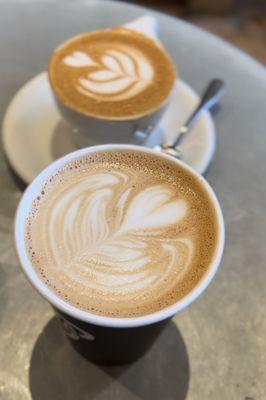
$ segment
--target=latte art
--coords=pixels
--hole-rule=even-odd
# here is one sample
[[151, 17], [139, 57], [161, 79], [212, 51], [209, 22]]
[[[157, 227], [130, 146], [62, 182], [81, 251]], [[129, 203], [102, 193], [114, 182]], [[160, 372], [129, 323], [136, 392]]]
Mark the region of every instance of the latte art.
[[[94, 160], [93, 156], [72, 162], [47, 182], [34, 204], [32, 213], [28, 220], [26, 235], [31, 260], [42, 280], [63, 299], [79, 307], [99, 314], [124, 316], [139, 315], [159, 309], [183, 296], [187, 291], [204, 273], [205, 268], [200, 272], [194, 269], [200, 257], [208, 265], [205, 252], [211, 245], [214, 226], [210, 222], [207, 215], [210, 210], [205, 210], [188, 179], [177, 179], [178, 174], [170, 163], [164, 168], [151, 157], [139, 159], [130, 153], [109, 152]], [[200, 221], [202, 217], [206, 234], [202, 234]], [[196, 208], [200, 210], [200, 218], [195, 211]], [[199, 226], [194, 227], [196, 220]]]
[[[107, 100], [117, 101], [124, 100], [137, 95], [147, 87], [151, 83], [153, 76], [153, 69], [149, 62], [144, 55], [132, 48], [124, 46], [116, 49], [105, 50], [99, 63], [95, 62], [90, 56], [85, 53], [76, 51], [64, 58], [63, 62], [67, 65], [73, 68], [81, 68], [81, 75], [77, 80], [76, 89], [81, 93], [89, 97], [104, 101]], [[89, 72], [85, 75], [83, 71], [84, 67], [91, 67]]]
[[[177, 224], [188, 212], [186, 201], [182, 199], [175, 200], [173, 192], [168, 188], [161, 185], [151, 186], [134, 193], [130, 186], [131, 178], [130, 174], [120, 173], [96, 173], [76, 183], [59, 193], [51, 211], [46, 215], [49, 221], [48, 239], [55, 265], [64, 270], [71, 280], [81, 284], [89, 291], [93, 289], [105, 294], [119, 295], [118, 302], [123, 294], [124, 301], [134, 296], [148, 295], [149, 290], [154, 290], [157, 285], [162, 289], [165, 285], [164, 280], [172, 276], [172, 284], [176, 286], [176, 280], [180, 279], [191, 257], [193, 245], [189, 238], [172, 239], [166, 235], [162, 238], [162, 234], [172, 225]], [[185, 262], [176, 275], [176, 268], [180, 254]], [[109, 210], [116, 210], [116, 216], [110, 225], [108, 218]], [[160, 259], [161, 267], [156, 269], [151, 268]]]
[[108, 117], [116, 119], [120, 119], [147, 114], [162, 106], [166, 100], [173, 86], [175, 78], [175, 73], [172, 62], [164, 50], [152, 40], [145, 36], [132, 30], [120, 28], [91, 32], [72, 39], [59, 47], [50, 60], [48, 71], [51, 84], [54, 91], [61, 101], [83, 113], [93, 116]]

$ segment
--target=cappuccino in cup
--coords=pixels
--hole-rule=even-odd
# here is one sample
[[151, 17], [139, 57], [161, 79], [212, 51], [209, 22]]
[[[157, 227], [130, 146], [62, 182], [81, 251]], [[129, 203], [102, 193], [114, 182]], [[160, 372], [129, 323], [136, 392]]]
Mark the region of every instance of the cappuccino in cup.
[[142, 33], [123, 27], [96, 31], [79, 35], [67, 41], [57, 48], [50, 60], [48, 68], [49, 79], [53, 90], [58, 100], [71, 109], [85, 116], [116, 121], [140, 118], [150, 114], [163, 107], [167, 101], [175, 81], [175, 71], [173, 63], [164, 49], [152, 39]]
[[202, 179], [182, 164], [167, 156], [162, 156], [147, 150], [140, 151], [135, 146], [105, 146], [88, 152], [66, 161], [46, 177], [33, 199], [25, 219], [24, 237], [26, 252], [33, 269], [42, 283], [60, 299], [78, 309], [98, 316], [124, 318], [134, 318], [149, 315], [167, 308], [179, 302], [191, 293], [206, 277], [217, 256], [218, 242], [221, 247], [217, 209]]

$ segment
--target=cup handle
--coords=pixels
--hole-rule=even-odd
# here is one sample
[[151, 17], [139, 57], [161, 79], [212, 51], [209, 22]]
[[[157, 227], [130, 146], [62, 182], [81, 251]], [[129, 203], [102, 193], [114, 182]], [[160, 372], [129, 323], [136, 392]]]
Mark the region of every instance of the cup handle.
[[159, 41], [158, 36], [159, 27], [157, 19], [153, 17], [146, 15], [148, 16], [143, 16], [136, 19], [126, 24], [121, 25], [126, 28], [134, 30], [143, 34], [147, 36], [156, 41]]

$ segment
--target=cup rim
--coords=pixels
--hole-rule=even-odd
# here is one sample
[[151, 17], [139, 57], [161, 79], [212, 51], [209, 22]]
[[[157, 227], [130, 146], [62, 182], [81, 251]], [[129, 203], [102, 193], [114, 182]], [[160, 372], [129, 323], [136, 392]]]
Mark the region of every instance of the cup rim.
[[[200, 296], [211, 282], [215, 275], [219, 266], [222, 257], [224, 246], [225, 233], [223, 216], [219, 202], [213, 190], [207, 181], [198, 173], [189, 166], [183, 162], [163, 153], [156, 153], [154, 150], [135, 145], [121, 144], [108, 144], [93, 146], [72, 152], [55, 161], [43, 170], [26, 189], [18, 205], [15, 217], [15, 245], [20, 265], [25, 275], [32, 285], [39, 293], [43, 297], [53, 306], [68, 315], [79, 320], [96, 325], [117, 328], [128, 328], [149, 325], [171, 317], [188, 306]], [[115, 149], [128, 150], [134, 150], [140, 152], [152, 154], [158, 154], [160, 158], [170, 159], [188, 171], [201, 182], [205, 188], [215, 208], [218, 226], [218, 233], [217, 244], [214, 256], [210, 266], [204, 275], [198, 283], [188, 294], [178, 301], [171, 305], [163, 309], [143, 316], [135, 317], [108, 317], [95, 314], [79, 309], [63, 300], [48, 288], [41, 280], [35, 271], [28, 257], [25, 242], [25, 219], [32, 204], [32, 200], [37, 196], [45, 180], [56, 170], [65, 163], [92, 152], [111, 150]]]

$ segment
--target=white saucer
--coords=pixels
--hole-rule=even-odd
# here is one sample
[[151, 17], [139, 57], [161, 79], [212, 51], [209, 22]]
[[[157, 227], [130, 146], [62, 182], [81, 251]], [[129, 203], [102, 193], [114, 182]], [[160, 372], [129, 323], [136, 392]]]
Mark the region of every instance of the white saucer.
[[[35, 77], [23, 86], [13, 98], [7, 110], [3, 124], [3, 144], [8, 160], [15, 171], [26, 183], [30, 183], [39, 172], [56, 159], [67, 153], [75, 150], [69, 138], [68, 133], [70, 128], [62, 121], [55, 105], [47, 78], [47, 74], [43, 72]], [[184, 161], [200, 173], [204, 173], [210, 163], [215, 147], [215, 131], [212, 119], [208, 112], [204, 112], [194, 127], [184, 140], [181, 146]], [[193, 110], [199, 99], [197, 94], [185, 83], [180, 80], [176, 82], [176, 87], [172, 101], [158, 128], [159, 134], [153, 134], [147, 146], [155, 146], [162, 139], [167, 142], [174, 138], [178, 132], [178, 128], [186, 119]]]

